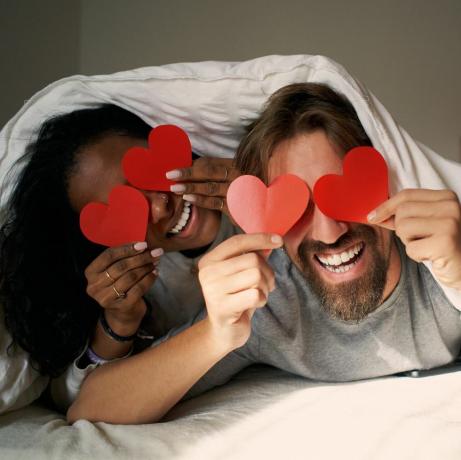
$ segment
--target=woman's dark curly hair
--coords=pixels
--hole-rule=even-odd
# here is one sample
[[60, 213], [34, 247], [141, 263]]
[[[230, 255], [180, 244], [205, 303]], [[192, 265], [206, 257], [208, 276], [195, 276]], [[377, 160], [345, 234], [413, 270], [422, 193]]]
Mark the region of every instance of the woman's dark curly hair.
[[104, 248], [85, 240], [79, 228], [79, 216], [71, 208], [67, 192], [68, 182], [77, 164], [79, 151], [108, 134], [114, 133], [146, 140], [151, 128], [135, 115], [114, 105], [104, 105], [97, 108], [80, 110], [51, 118], [42, 125], [36, 141], [28, 146], [19, 164], [25, 163], [16, 182], [3, 213], [5, 217], [0, 230], [0, 302], [5, 311], [5, 323], [13, 338], [13, 343], [17, 344], [29, 353], [33, 363], [41, 373], [54, 377], [60, 374], [81, 352], [95, 327], [100, 310], [98, 304], [86, 294], [86, 282], [84, 270]]

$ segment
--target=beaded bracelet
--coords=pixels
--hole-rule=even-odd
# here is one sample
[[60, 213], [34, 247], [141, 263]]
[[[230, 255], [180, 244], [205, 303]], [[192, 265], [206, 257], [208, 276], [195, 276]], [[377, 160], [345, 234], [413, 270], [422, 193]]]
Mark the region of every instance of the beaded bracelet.
[[118, 342], [124, 342], [133, 341], [137, 336], [137, 332], [129, 336], [122, 336], [113, 331], [107, 322], [106, 318], [105, 317], [104, 311], [102, 311], [99, 320], [105, 334], [109, 337]]

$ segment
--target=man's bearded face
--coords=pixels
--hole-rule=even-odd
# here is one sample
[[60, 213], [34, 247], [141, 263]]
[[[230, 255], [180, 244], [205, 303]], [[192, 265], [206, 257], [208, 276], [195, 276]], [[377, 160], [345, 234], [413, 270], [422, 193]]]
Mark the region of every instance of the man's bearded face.
[[[386, 255], [378, 250], [378, 237], [373, 228], [366, 225], [357, 225], [341, 236], [334, 244], [328, 245], [320, 241], [306, 240], [299, 245], [297, 252], [302, 273], [309, 282], [313, 290], [320, 298], [323, 308], [332, 316], [344, 320], [361, 320], [378, 307], [381, 302], [389, 266], [390, 250]], [[366, 250], [368, 254], [368, 268], [361, 276], [344, 281], [332, 282], [321, 276], [321, 271], [326, 270], [334, 274], [346, 273], [354, 268], [360, 262]]]
[[[284, 237], [285, 248], [292, 261], [304, 275], [315, 292], [319, 295], [325, 309], [333, 316], [341, 319], [358, 321], [374, 310], [392, 291], [397, 283], [400, 275], [400, 259], [390, 231], [380, 227], [337, 221], [323, 214], [311, 199], [308, 207], [298, 222]], [[344, 154], [331, 142], [323, 131], [300, 134], [277, 145], [270, 158], [268, 172], [269, 183], [282, 174], [295, 174], [304, 180], [311, 190], [318, 179], [326, 174], [342, 174], [342, 159]]]

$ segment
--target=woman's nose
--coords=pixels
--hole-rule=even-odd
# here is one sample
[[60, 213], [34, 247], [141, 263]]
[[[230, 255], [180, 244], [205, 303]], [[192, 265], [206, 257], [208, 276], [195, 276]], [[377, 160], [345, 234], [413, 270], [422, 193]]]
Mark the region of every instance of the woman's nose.
[[167, 217], [170, 217], [174, 211], [174, 206], [171, 195], [167, 193], [161, 192], [147, 192], [146, 195], [150, 203], [152, 219], [153, 223], [157, 223], [161, 220]]
[[348, 225], [344, 222], [339, 221], [332, 219], [324, 214], [316, 207], [315, 208], [313, 218], [311, 224], [311, 233], [310, 237], [314, 240], [320, 241], [326, 244], [333, 244], [344, 234], [348, 231]]

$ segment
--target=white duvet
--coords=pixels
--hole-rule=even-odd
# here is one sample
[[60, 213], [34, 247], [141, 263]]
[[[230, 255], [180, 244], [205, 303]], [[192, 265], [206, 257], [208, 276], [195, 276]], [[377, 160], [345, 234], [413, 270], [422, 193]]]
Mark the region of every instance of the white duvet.
[[[0, 459], [39, 458], [198, 458], [344, 458], [363, 459], [406, 458], [461, 458], [461, 373], [451, 373], [422, 379], [390, 378], [347, 384], [330, 385], [316, 384], [276, 371], [248, 371], [234, 383], [179, 406], [174, 412], [174, 421], [144, 426], [112, 426], [81, 421], [69, 428], [62, 416], [34, 405], [0, 417]], [[392, 118], [376, 98], [335, 62], [320, 56], [269, 56], [241, 63], [209, 62], [150, 67], [103, 76], [73, 76], [54, 83], [32, 97], [0, 133], [0, 183], [7, 184], [6, 173], [32, 139], [43, 120], [55, 114], [110, 102], [131, 110], [153, 126], [164, 123], [178, 124], [189, 133], [194, 150], [203, 155], [232, 156], [246, 125], [256, 118], [267, 97], [280, 87], [290, 83], [308, 81], [326, 83], [349, 98], [374, 145], [385, 157], [390, 168], [392, 193], [406, 187], [451, 188], [461, 196], [461, 165], [446, 160], [412, 139]], [[0, 412], [25, 405], [43, 390], [47, 382], [29, 369], [24, 354], [13, 361], [6, 356], [6, 346], [9, 338], [0, 320]], [[461, 294], [442, 287], [455, 306], [461, 309]]]
[[257, 367], [248, 369], [228, 384], [178, 406], [170, 413], [167, 422], [134, 426], [113, 425], [80, 421], [71, 426], [66, 425], [64, 417], [36, 405], [0, 417], [0, 459], [5, 460], [41, 460], [64, 459], [125, 460], [140, 459], [171, 460], [230, 460], [234, 459], [263, 460], [295, 460], [299, 459], [330, 460], [460, 460], [461, 453], [461, 371], [421, 378], [391, 377], [347, 384], [328, 384], [316, 383], [270, 368]]

